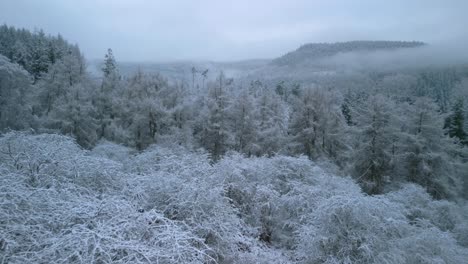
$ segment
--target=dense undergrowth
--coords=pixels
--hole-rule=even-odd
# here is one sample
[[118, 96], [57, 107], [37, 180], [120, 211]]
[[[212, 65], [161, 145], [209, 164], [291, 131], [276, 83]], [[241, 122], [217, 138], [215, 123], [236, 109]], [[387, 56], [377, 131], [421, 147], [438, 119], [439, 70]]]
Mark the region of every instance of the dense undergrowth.
[[32, 135], [27, 133], [11, 132], [0, 137], [0, 263], [464, 263], [468, 258], [468, 206], [444, 200], [433, 200], [422, 187], [410, 184], [400, 186], [398, 190], [381, 195], [370, 196], [363, 193], [358, 185], [350, 178], [331, 175], [332, 168], [314, 163], [305, 157], [246, 158], [236, 153], [227, 154], [219, 163], [211, 164], [206, 153], [189, 151], [182, 148], [165, 148], [155, 145], [140, 153], [109, 142], [102, 142], [90, 151], [83, 150], [69, 137], [51, 134]]

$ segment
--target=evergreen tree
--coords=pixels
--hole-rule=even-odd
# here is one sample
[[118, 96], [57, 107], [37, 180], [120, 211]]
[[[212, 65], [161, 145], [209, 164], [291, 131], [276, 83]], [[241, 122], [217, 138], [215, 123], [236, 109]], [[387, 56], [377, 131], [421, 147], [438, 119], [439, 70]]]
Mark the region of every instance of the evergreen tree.
[[117, 68], [116, 61], [114, 57], [112, 49], [109, 48], [105, 56], [104, 63], [102, 69], [104, 76], [104, 78], [115, 78], [117, 74]]
[[449, 116], [446, 120], [445, 127], [448, 131], [448, 135], [453, 138], [457, 138], [461, 144], [468, 145], [468, 138], [467, 134], [464, 129], [465, 125], [465, 119], [464, 104], [463, 99], [458, 99], [455, 103], [452, 108], [451, 114]]
[[204, 105], [196, 125], [194, 133], [200, 145], [209, 151], [213, 161], [218, 161], [224, 153], [228, 150], [228, 146], [232, 135], [229, 132], [229, 125], [227, 111], [228, 106], [229, 108], [230, 101], [227, 95], [226, 84], [226, 77], [222, 71], [217, 78], [215, 83], [212, 84], [208, 96], [205, 100]]
[[103, 73], [103, 77], [100, 91], [97, 91], [95, 97], [95, 104], [97, 108], [98, 117], [100, 125], [98, 134], [100, 138], [104, 137], [112, 140], [113, 136], [109, 131], [109, 127], [113, 126], [114, 119], [116, 118], [117, 114], [114, 110], [115, 101], [118, 100], [119, 93], [117, 90], [121, 88], [120, 85], [119, 75], [116, 61], [113, 54], [112, 49], [109, 48], [105, 56], [104, 63], [102, 69]]
[[17, 64], [10, 62], [8, 58], [0, 55], [0, 131], [4, 131], [6, 129], [25, 129], [32, 126], [31, 104], [33, 103], [28, 100], [33, 90], [30, 84], [30, 76], [22, 67]]
[[45, 34], [41, 29], [37, 34], [33, 41], [30, 56], [30, 65], [31, 73], [34, 79], [34, 82], [37, 82], [42, 75], [48, 71], [48, 68], [51, 63], [49, 59], [47, 48], [48, 44]]

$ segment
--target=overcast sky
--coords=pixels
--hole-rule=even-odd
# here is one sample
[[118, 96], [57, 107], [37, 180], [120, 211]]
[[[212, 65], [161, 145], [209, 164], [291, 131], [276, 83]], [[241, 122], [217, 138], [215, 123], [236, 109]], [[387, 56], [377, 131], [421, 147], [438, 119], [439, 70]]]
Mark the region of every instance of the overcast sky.
[[102, 58], [107, 49], [112, 48], [117, 59], [123, 61], [214, 60], [238, 60], [252, 58], [273, 58], [295, 49], [302, 44], [310, 42], [329, 42], [353, 40], [419, 40], [431, 43], [450, 42], [466, 42], [468, 38], [468, 0], [331, 0], [152, 0], [0, 0], [0, 23], [31, 29], [42, 28], [46, 33], [53, 34], [61, 33], [67, 40], [78, 44], [88, 59]]

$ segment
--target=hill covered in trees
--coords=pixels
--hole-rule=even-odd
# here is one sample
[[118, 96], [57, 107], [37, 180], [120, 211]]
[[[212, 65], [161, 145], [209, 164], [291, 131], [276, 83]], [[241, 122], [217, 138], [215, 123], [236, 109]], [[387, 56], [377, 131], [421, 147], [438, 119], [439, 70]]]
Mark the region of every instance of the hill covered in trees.
[[[77, 45], [72, 45], [65, 40], [60, 35], [56, 36], [47, 36], [42, 30], [31, 32], [25, 29], [17, 29], [3, 24], [0, 28], [0, 54], [5, 56], [13, 62], [18, 64], [28, 71], [33, 78], [35, 83], [43, 75], [49, 71], [49, 67], [60, 61], [64, 61], [71, 58], [78, 60], [84, 60]], [[82, 62], [80, 70], [85, 71], [84, 66]]]
[[[467, 257], [468, 139], [467, 130], [468, 67], [464, 64], [372, 69], [339, 69], [330, 74], [315, 74], [306, 67], [301, 74], [309, 77], [300, 79], [284, 74], [301, 67], [284, 65], [289, 71], [270, 73], [276, 79], [266, 78], [251, 68], [247, 77], [233, 78], [215, 67], [205, 68], [204, 64], [179, 66], [189, 71], [188, 78], [170, 80], [159, 73], [140, 70], [123, 74], [111, 48], [104, 52], [100, 78], [91, 75], [77, 45], [71, 45], [60, 37], [2, 26], [0, 33], [0, 196], [4, 202], [0, 210], [0, 242], [0, 258], [9, 262], [43, 262], [192, 263], [288, 263], [399, 263], [432, 262], [459, 263]], [[365, 42], [355, 45], [378, 48], [420, 44], [399, 42], [375, 45]], [[262, 68], [263, 74], [274, 68]]]
[[326, 43], [314, 43], [306, 44], [294, 51], [287, 53], [287, 54], [273, 60], [272, 63], [279, 66], [290, 65], [290, 66], [300, 64], [303, 62], [334, 56], [340, 53], [357, 52], [369, 52], [383, 50], [393, 50], [405, 48], [417, 48], [426, 45], [426, 43], [414, 41], [410, 42], [400, 41], [350, 41], [348, 42]]

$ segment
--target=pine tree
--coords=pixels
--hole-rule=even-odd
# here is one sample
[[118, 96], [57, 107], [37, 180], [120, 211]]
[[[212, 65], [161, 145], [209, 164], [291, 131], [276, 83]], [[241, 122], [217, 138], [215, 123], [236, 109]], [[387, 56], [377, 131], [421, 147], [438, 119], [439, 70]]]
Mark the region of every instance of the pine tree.
[[112, 140], [113, 136], [108, 130], [109, 127], [113, 126], [113, 122], [117, 115], [113, 106], [115, 104], [115, 100], [118, 100], [118, 93], [117, 91], [120, 87], [119, 72], [118, 74], [117, 64], [113, 54], [112, 49], [109, 48], [105, 56], [104, 63], [102, 69], [103, 73], [103, 77], [100, 91], [97, 91], [95, 98], [95, 104], [97, 108], [99, 122], [100, 124], [99, 138], [105, 137]]
[[458, 99], [455, 103], [452, 108], [452, 112], [446, 120], [445, 127], [448, 131], [448, 135], [453, 138], [457, 138], [461, 144], [468, 145], [468, 136], [464, 129], [465, 123], [464, 125], [465, 119], [464, 121], [465, 115], [464, 110], [463, 99]]
[[12, 63], [4, 56], [0, 55], [0, 131], [7, 129], [23, 129], [28, 128], [31, 124], [32, 118], [30, 109], [32, 103], [27, 100], [34, 89], [30, 85], [30, 75], [20, 66], [18, 64]]
[[112, 49], [109, 48], [105, 56], [104, 63], [102, 69], [104, 76], [104, 78], [115, 78], [117, 73], [117, 67], [115, 59], [113, 53]]
[[42, 75], [48, 71], [48, 68], [51, 63], [50, 62], [47, 50], [48, 43], [44, 32], [41, 29], [32, 43], [32, 47], [30, 55], [31, 56], [30, 61], [31, 73], [34, 78], [34, 83], [36, 83]]
[[200, 145], [209, 151], [213, 161], [218, 161], [227, 150], [232, 136], [229, 130], [229, 126], [227, 110], [230, 104], [227, 92], [226, 85], [227, 80], [223, 72], [221, 72], [218, 77], [215, 83], [212, 84], [208, 96], [204, 101], [204, 105], [196, 125], [194, 133]]

